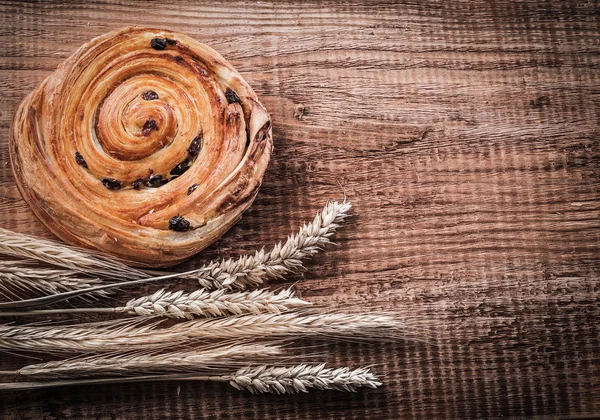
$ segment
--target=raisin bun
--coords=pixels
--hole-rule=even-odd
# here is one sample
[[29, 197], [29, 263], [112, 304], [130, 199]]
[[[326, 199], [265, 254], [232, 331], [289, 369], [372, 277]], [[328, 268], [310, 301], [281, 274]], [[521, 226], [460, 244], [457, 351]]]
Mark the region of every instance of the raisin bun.
[[195, 254], [215, 241], [237, 221], [255, 198], [272, 151], [272, 135], [270, 117], [252, 89], [234, 68], [213, 49], [187, 36], [171, 31], [133, 27], [105, 34], [82, 46], [24, 100], [16, 113], [11, 130], [10, 148], [12, 169], [20, 192], [37, 217], [58, 237], [69, 243], [107, 252], [133, 265], [151, 267], [171, 266]]

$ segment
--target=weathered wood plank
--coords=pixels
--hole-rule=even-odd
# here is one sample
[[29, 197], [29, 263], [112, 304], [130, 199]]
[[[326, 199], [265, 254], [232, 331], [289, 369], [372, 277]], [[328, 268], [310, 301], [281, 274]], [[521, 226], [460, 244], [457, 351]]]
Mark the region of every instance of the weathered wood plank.
[[[428, 341], [373, 345], [342, 344], [331, 346], [331, 363], [374, 364], [374, 370], [387, 376], [385, 388], [351, 395], [324, 393], [287, 397], [253, 396], [233, 392], [227, 386], [183, 383], [124, 385], [0, 395], [2, 418], [118, 418], [215, 417], [288, 418], [405, 418], [600, 415], [600, 196], [600, 16], [597, 2], [474, 1], [354, 2], [312, 2], [298, 3], [172, 1], [168, 2], [35, 2], [5, 1], [0, 4], [0, 214], [0, 227], [51, 237], [29, 211], [16, 190], [8, 164], [7, 136], [11, 118], [22, 98], [82, 43], [111, 29], [134, 24], [165, 27], [184, 32], [214, 47], [235, 65], [255, 89], [273, 116], [275, 151], [258, 199], [241, 222], [189, 266], [213, 257], [243, 253], [284, 238], [330, 198], [341, 198], [340, 184], [354, 205], [354, 215], [336, 237], [338, 244], [309, 265], [309, 271], [292, 278], [303, 295], [327, 303], [384, 307], [396, 311], [433, 337]], [[10, 355], [0, 357], [1, 368], [17, 367], [27, 361]], [[306, 108], [301, 119], [293, 117], [298, 104]]]

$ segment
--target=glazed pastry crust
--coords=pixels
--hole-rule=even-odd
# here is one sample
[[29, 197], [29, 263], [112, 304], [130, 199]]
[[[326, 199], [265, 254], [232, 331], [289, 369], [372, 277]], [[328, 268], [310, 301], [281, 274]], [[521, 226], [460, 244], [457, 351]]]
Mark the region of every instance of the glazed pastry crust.
[[13, 119], [10, 143], [12, 169], [20, 192], [38, 218], [57, 236], [70, 243], [107, 252], [137, 266], [158, 267], [170, 266], [189, 258], [215, 241], [231, 227], [251, 204], [258, 191], [272, 151], [272, 133], [269, 115], [251, 88], [231, 65], [213, 49], [186, 36], [172, 31], [134, 27], [115, 31], [96, 38], [81, 47], [23, 101]]

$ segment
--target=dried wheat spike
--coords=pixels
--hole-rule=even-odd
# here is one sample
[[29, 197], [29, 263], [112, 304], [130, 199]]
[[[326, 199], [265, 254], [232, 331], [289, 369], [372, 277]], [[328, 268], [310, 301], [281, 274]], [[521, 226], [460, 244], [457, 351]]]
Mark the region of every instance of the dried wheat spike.
[[[0, 261], [0, 292], [8, 297], [19, 297], [22, 293], [26, 294], [32, 292], [47, 295], [67, 291], [85, 289], [104, 283], [99, 277], [90, 277], [76, 271], [69, 269], [44, 267], [26, 260], [19, 260], [8, 260]], [[106, 290], [98, 290], [93, 294], [97, 296], [107, 296], [112, 291]]]
[[16, 373], [23, 376], [42, 378], [64, 378], [98, 376], [124, 376], [182, 372], [182, 373], [205, 372], [209, 369], [221, 366], [227, 367], [250, 363], [260, 360], [264, 361], [279, 356], [281, 352], [280, 347], [260, 344], [242, 344], [238, 345], [227, 345], [202, 349], [178, 351], [169, 351], [162, 353], [147, 353], [133, 352], [121, 354], [114, 354], [77, 358], [30, 365], [21, 368]]
[[284, 244], [279, 243], [269, 252], [262, 250], [258, 251], [253, 255], [245, 255], [238, 258], [209, 263], [186, 277], [196, 278], [204, 288], [217, 288], [228, 287], [242, 289], [259, 285], [268, 279], [279, 278], [289, 272], [297, 270], [303, 267], [302, 260], [313, 256], [325, 245], [330, 243], [330, 238], [338, 227], [340, 222], [346, 218], [352, 204], [345, 201], [341, 203], [331, 201], [317, 214], [312, 222], [303, 225], [297, 233], [290, 235]]
[[[179, 380], [192, 381], [204, 381], [227, 382], [238, 390], [245, 390], [255, 393], [273, 393], [278, 394], [307, 392], [311, 389], [322, 390], [331, 390], [355, 392], [359, 387], [376, 388], [381, 385], [377, 377], [367, 368], [360, 368], [352, 370], [346, 367], [333, 369], [324, 367], [324, 365], [310, 366], [304, 364], [291, 367], [250, 366], [242, 368], [232, 374], [219, 374], [219, 367], [215, 370], [205, 369], [205, 374], [200, 374], [185, 372], [135, 376], [116, 376], [105, 378], [68, 379], [48, 381], [0, 383], [0, 390], [35, 389], [71, 385], [79, 386], [83, 385], [159, 381], [175, 381]], [[18, 374], [18, 372], [4, 372], [9, 373]]]
[[232, 375], [229, 383], [238, 390], [247, 390], [253, 393], [265, 393], [286, 394], [306, 392], [311, 388], [319, 390], [331, 390], [355, 392], [360, 387], [376, 388], [381, 385], [376, 376], [370, 372], [368, 368], [360, 368], [352, 370], [346, 367], [333, 369], [327, 368], [322, 364], [315, 366], [310, 366], [302, 364], [294, 367], [270, 367], [266, 366], [242, 368]]
[[105, 276], [109, 278], [129, 279], [147, 277], [148, 275], [142, 271], [130, 267], [112, 257], [97, 252], [71, 246], [58, 242], [21, 234], [0, 228], [0, 254], [43, 262], [53, 265], [70, 269], [89, 274]]
[[212, 319], [201, 319], [182, 322], [167, 328], [158, 328], [157, 324], [146, 325], [130, 321], [119, 321], [91, 324], [79, 324], [63, 326], [22, 326], [0, 325], [0, 348], [10, 350], [48, 351], [59, 352], [94, 352], [162, 348], [191, 339], [202, 339], [206, 340], [251, 338], [271, 336], [296, 336], [315, 335], [329, 337], [352, 337], [352, 339], [395, 339], [403, 337], [404, 332], [410, 328], [405, 322], [387, 315], [334, 313], [320, 314], [285, 313], [236, 316]]
[[200, 289], [191, 293], [184, 293], [183, 291], [169, 292], [162, 289], [151, 295], [131, 300], [123, 307], [115, 308], [115, 312], [121, 312], [143, 316], [151, 316], [155, 315], [176, 318], [186, 318], [191, 319], [195, 316], [214, 317], [232, 315], [269, 313], [277, 314], [296, 307], [310, 305], [310, 303], [296, 297], [291, 289], [285, 289], [277, 293], [266, 290], [257, 290], [250, 292], [242, 292], [228, 293], [223, 289], [210, 292], [204, 289]]

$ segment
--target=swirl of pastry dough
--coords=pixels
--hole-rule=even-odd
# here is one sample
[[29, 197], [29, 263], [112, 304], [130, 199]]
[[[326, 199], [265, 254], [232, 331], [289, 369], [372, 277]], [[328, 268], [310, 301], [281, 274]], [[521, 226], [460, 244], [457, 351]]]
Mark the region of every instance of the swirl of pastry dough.
[[269, 115], [251, 88], [231, 65], [213, 49], [184, 35], [170, 31], [134, 27], [112, 32], [94, 39], [81, 47], [23, 101], [14, 117], [11, 133], [11, 164], [19, 190], [37, 217], [57, 236], [70, 243], [107, 252], [135, 265], [152, 267], [171, 266], [195, 254], [215, 241], [231, 227], [251, 204], [259, 188], [272, 151], [272, 135]]

